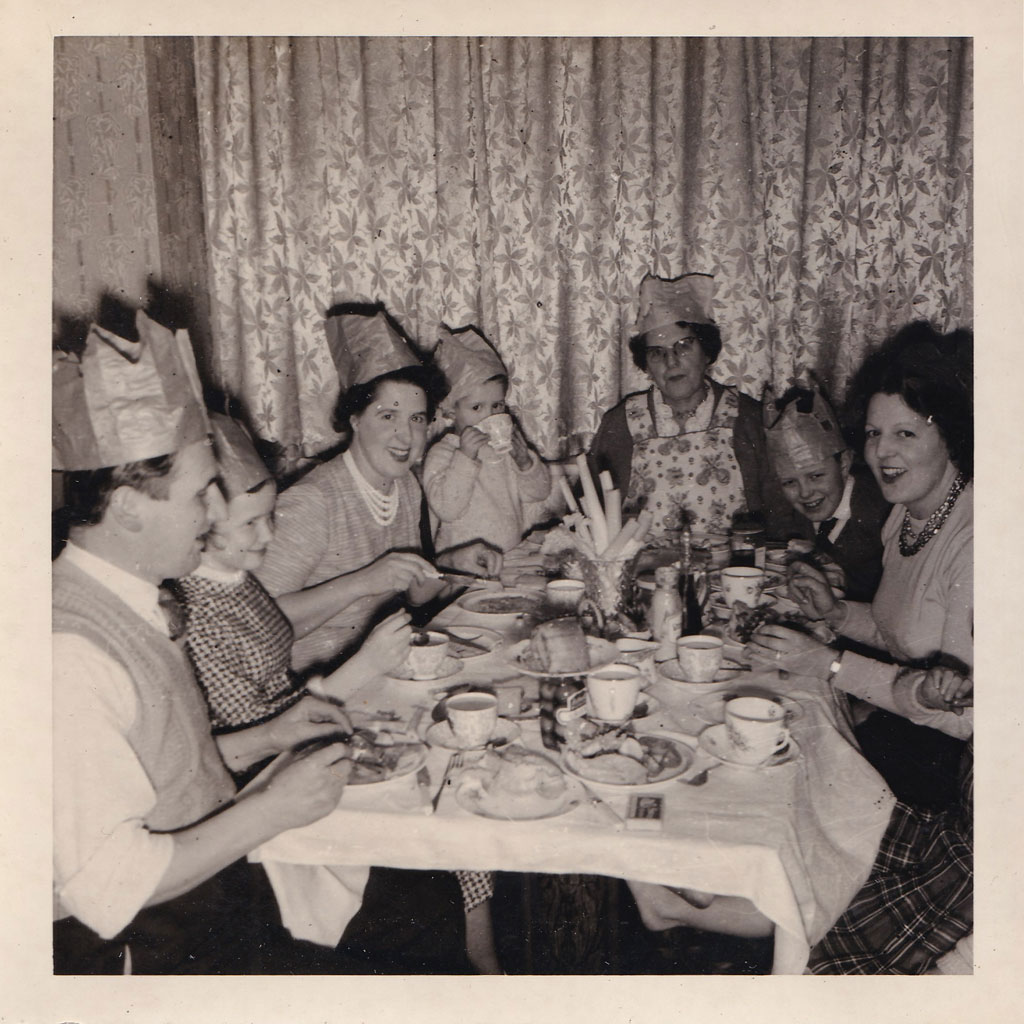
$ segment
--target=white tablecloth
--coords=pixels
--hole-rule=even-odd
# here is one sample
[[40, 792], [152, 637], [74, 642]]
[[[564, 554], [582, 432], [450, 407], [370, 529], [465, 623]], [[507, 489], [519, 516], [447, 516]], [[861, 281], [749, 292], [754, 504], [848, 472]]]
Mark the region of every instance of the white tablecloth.
[[[349, 787], [336, 811], [314, 824], [280, 834], [251, 855], [266, 865], [284, 908], [309, 906], [297, 879], [290, 892], [286, 865], [351, 865], [599, 874], [746, 897], [776, 925], [774, 973], [802, 973], [810, 946], [823, 936], [868, 876], [894, 801], [883, 781], [844, 736], [823, 682], [795, 675], [783, 680], [777, 672], [750, 672], [721, 687], [756, 686], [785, 693], [799, 702], [803, 713], [791, 726], [802, 755], [791, 763], [768, 769], [750, 769], [724, 764], [715, 768], [702, 788], [671, 781], [651, 788], [666, 797], [664, 827], [658, 834], [624, 830], [587, 803], [556, 819], [506, 823], [475, 816], [458, 805], [451, 790], [444, 794], [435, 813], [424, 806], [413, 775], [372, 786]], [[699, 749], [697, 736], [708, 723], [694, 711], [692, 686], [660, 679], [650, 690], [661, 702], [660, 710], [637, 728], [677, 736], [695, 749], [698, 764], [713, 760]], [[395, 710], [407, 718], [416, 707], [434, 703], [428, 692], [440, 684], [379, 679], [368, 682], [348, 698], [350, 707], [367, 712]], [[448, 682], [507, 679], [516, 675], [499, 652], [470, 661]], [[591, 786], [622, 816], [633, 790]], [[431, 748], [427, 762], [434, 788], [439, 785], [451, 751]], [[543, 750], [537, 721], [519, 722], [524, 745]], [[452, 606], [439, 619], [449, 623], [482, 622]], [[528, 691], [536, 692], [536, 680], [518, 677]], [[432, 721], [425, 715], [421, 733]]]

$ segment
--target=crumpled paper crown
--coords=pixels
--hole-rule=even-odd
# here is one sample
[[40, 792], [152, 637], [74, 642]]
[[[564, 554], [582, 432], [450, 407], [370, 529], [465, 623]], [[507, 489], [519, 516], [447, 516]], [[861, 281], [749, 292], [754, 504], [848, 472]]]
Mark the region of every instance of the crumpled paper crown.
[[382, 375], [405, 367], [422, 365], [407, 343], [392, 326], [383, 311], [370, 315], [344, 313], [327, 319], [325, 326], [329, 349], [336, 366], [342, 390], [346, 391], [354, 386], [368, 382]]
[[647, 273], [641, 283], [639, 293], [639, 308], [634, 333], [638, 335], [679, 322], [710, 324], [714, 322], [711, 312], [714, 292], [714, 279], [712, 275], [700, 273], [688, 273], [668, 281]]
[[257, 452], [250, 434], [239, 421], [220, 413], [210, 413], [210, 419], [220, 479], [228, 501], [240, 494], [244, 494], [273, 476]]
[[445, 406], [451, 406], [473, 388], [498, 375], [508, 375], [508, 370], [490, 343], [475, 328], [467, 327], [453, 332], [442, 324], [439, 329], [439, 342], [434, 353], [434, 360], [443, 372], [450, 388], [445, 399]]
[[767, 388], [763, 398], [763, 412], [767, 449], [777, 473], [802, 472], [824, 461], [847, 447], [835, 413], [822, 395], [814, 388], [805, 389], [813, 398], [810, 412], [800, 412], [797, 400], [788, 402], [780, 414], [771, 389]]
[[53, 468], [58, 470], [82, 471], [113, 467], [170, 454], [206, 437], [210, 430], [190, 339], [186, 330], [173, 332], [151, 320], [141, 310], [135, 315], [139, 341], [126, 340], [92, 324], [81, 356], [54, 351], [52, 385]]

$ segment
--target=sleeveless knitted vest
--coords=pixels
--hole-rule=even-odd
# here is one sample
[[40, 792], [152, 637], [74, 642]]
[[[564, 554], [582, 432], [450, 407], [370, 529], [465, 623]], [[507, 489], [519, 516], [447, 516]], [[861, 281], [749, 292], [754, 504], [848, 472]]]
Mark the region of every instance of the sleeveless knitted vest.
[[147, 773], [156, 794], [156, 803], [145, 820], [152, 831], [170, 831], [191, 825], [233, 798], [236, 789], [212, 739], [206, 708], [183, 650], [139, 617], [113, 593], [78, 568], [59, 559], [53, 565], [53, 632], [79, 634], [124, 666], [135, 687], [138, 711], [126, 738]]

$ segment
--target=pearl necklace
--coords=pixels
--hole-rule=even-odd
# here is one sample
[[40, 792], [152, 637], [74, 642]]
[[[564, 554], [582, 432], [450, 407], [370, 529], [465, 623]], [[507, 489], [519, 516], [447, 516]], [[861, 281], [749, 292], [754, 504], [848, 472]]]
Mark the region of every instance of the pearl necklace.
[[966, 485], [966, 481], [962, 475], [958, 474], [942, 504], [932, 513], [915, 539], [913, 535], [910, 512], [906, 511], [901, 528], [899, 539], [899, 548], [901, 556], [908, 557], [919, 552], [941, 528], [950, 515], [960, 494]]
[[360, 471], [350, 449], [343, 453], [343, 462], [349, 470], [358, 491], [367, 506], [374, 521], [381, 526], [390, 526], [394, 522], [398, 512], [400, 500], [400, 492], [395, 481], [392, 481], [392, 491], [389, 495], [382, 492], [369, 483]]

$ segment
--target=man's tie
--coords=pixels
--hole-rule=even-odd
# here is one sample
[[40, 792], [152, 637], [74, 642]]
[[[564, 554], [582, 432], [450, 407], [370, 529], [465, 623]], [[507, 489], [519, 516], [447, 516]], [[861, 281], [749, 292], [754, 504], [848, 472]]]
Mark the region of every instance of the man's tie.
[[167, 586], [161, 585], [159, 589], [158, 603], [167, 621], [170, 639], [175, 642], [185, 633], [186, 623], [186, 612], [181, 602]]
[[817, 537], [819, 541], [828, 541], [830, 533], [839, 520], [835, 516], [820, 523], [817, 530]]

